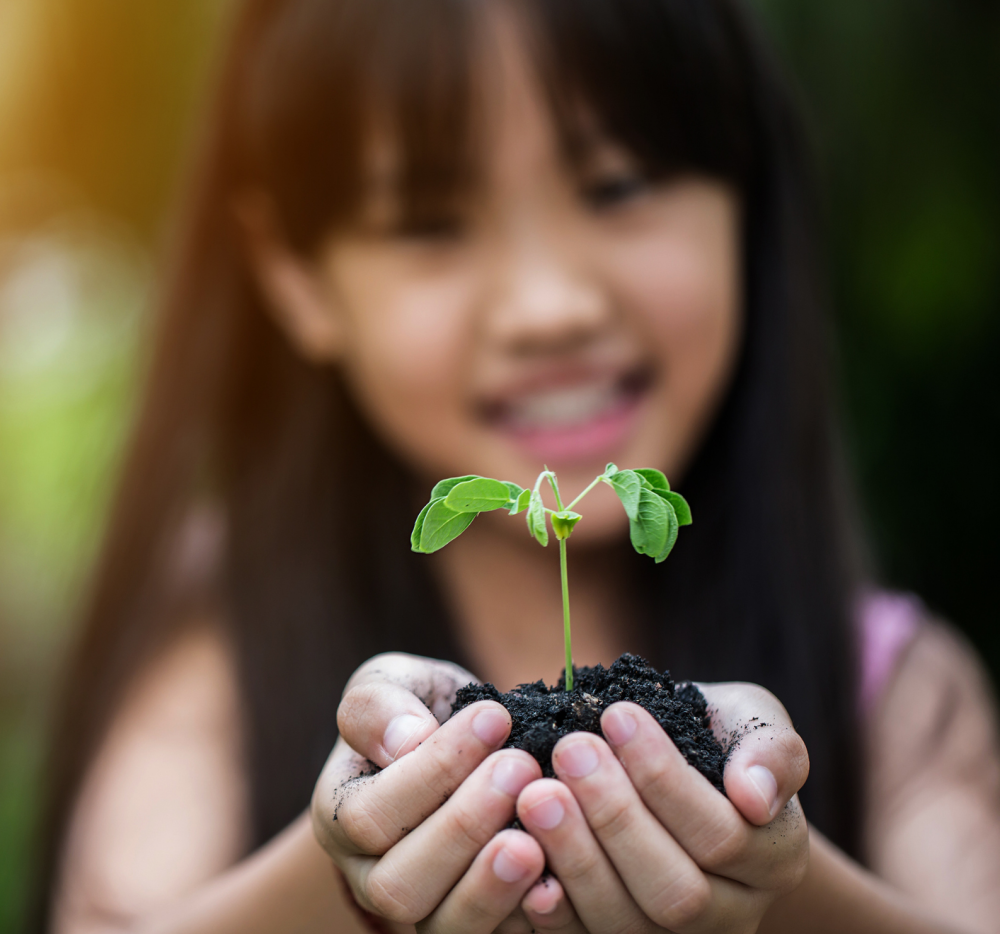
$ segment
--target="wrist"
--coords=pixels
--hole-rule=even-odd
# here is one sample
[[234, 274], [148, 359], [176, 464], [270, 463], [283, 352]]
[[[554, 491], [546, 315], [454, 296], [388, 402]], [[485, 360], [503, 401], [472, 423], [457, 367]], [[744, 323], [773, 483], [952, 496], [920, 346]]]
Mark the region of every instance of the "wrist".
[[919, 905], [850, 859], [814, 829], [810, 828], [809, 865], [801, 885], [776, 900], [765, 916], [759, 930], [763, 934], [794, 934], [806, 930], [813, 934], [840, 934], [847, 929], [857, 934], [954, 934], [955, 929], [945, 923], [929, 918]]

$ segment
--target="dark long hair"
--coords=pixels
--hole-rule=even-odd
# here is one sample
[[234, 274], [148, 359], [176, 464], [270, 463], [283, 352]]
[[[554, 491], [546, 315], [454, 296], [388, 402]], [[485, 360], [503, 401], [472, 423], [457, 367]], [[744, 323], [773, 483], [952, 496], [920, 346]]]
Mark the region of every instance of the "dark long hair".
[[[234, 194], [252, 184], [271, 193], [287, 240], [305, 255], [358, 208], [371, 112], [387, 116], [405, 157], [404, 188], [407, 212], [456, 193], [474, 174], [475, 54], [487, 4], [457, 0], [246, 0], [237, 16], [164, 295], [155, 352], [80, 640], [69, 668], [53, 746], [42, 880], [47, 889], [79, 782], [129, 679], [142, 662], [173, 636], [186, 614], [164, 569], [185, 518], [200, 501], [215, 502], [224, 519], [226, 543], [213, 595], [235, 651], [245, 710], [254, 841], [263, 843], [300, 813], [336, 736], [335, 709], [346, 678], [364, 659], [389, 648], [460, 660], [455, 634], [425, 564], [407, 550], [413, 478], [362, 419], [336, 369], [311, 364], [292, 350], [267, 313], [243, 252], [231, 211]], [[796, 116], [758, 36], [735, 0], [508, 0], [522, 18], [570, 158], [580, 102], [658, 178], [690, 170], [726, 180], [740, 191], [745, 208], [745, 336], [736, 375], [714, 424], [683, 484], [698, 520], [662, 568], [636, 563], [652, 660], [684, 677], [759, 681], [784, 700], [811, 751], [812, 771], [803, 799], [808, 816], [834, 841], [856, 853], [860, 813], [851, 608], [857, 589], [844, 479], [838, 467], [808, 161]], [[384, 495], [372, 506], [348, 494], [352, 475], [374, 476]]]

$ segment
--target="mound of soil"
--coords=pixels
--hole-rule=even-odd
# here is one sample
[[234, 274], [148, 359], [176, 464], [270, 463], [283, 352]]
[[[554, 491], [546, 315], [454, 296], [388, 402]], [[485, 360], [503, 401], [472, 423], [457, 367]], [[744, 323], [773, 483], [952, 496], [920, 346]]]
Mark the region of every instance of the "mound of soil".
[[574, 669], [574, 686], [572, 692], [565, 692], [565, 672], [556, 685], [548, 688], [543, 681], [520, 685], [513, 691], [502, 695], [492, 684], [469, 685], [459, 690], [452, 709], [453, 713], [481, 700], [495, 700], [511, 713], [513, 726], [505, 748], [523, 749], [535, 757], [547, 777], [555, 777], [550, 760], [553, 747], [560, 738], [572, 732], [586, 731], [601, 735], [600, 716], [608, 706], [619, 701], [629, 701], [640, 705], [653, 716], [692, 766], [708, 779], [724, 795], [722, 777], [727, 754], [712, 733], [705, 698], [697, 687], [689, 683], [675, 684], [668, 671], [659, 672], [638, 656], [624, 654], [607, 669], [601, 665]]

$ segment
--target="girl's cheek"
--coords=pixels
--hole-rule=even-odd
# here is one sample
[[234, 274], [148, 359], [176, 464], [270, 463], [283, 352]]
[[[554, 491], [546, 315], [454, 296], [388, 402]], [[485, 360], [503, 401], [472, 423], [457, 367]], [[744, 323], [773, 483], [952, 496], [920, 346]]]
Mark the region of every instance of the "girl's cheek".
[[669, 459], [675, 473], [683, 469], [693, 454], [714, 414], [729, 383], [739, 345], [739, 317], [736, 297], [712, 300], [706, 296], [704, 301], [673, 305], [653, 321], [653, 343], [659, 348], [666, 423], [671, 426]]
[[623, 246], [612, 274], [621, 306], [628, 309], [631, 321], [654, 358], [659, 380], [654, 396], [651, 416], [662, 428], [662, 463], [669, 474], [679, 472], [688, 461], [729, 382], [739, 347], [742, 323], [740, 273], [737, 252], [724, 225], [711, 236], [651, 237]]
[[692, 351], [724, 354], [738, 338], [741, 277], [738, 242], [738, 214], [734, 202], [708, 189], [698, 205], [689, 205], [678, 220], [668, 214], [659, 225], [652, 225], [644, 232], [621, 239], [609, 256], [616, 288], [637, 319], [638, 327], [656, 340], [661, 353], [673, 358]]
[[347, 300], [350, 335], [344, 362], [353, 390], [387, 442], [424, 467], [434, 466], [454, 445], [466, 414], [465, 390], [475, 349], [474, 297], [469, 275], [441, 276], [430, 281], [390, 275], [391, 270], [378, 275], [372, 269], [367, 283], [359, 283]]
[[393, 255], [398, 251], [373, 249], [371, 257], [360, 251], [346, 255], [340, 264], [337, 293], [340, 297], [349, 330], [347, 354], [363, 362], [367, 368], [381, 369], [384, 377], [419, 385], [424, 382], [431, 382], [455, 369], [464, 345], [471, 341], [473, 333], [472, 320], [476, 276], [466, 263], [456, 262], [429, 269], [414, 260]]

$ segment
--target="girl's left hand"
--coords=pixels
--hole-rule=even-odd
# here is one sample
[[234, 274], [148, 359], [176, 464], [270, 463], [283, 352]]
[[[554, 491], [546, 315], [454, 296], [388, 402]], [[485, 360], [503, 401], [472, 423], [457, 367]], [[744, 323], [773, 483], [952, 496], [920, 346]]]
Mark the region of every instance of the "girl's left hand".
[[723, 773], [727, 799], [688, 763], [652, 717], [633, 703], [616, 703], [603, 714], [602, 727], [607, 741], [588, 733], [570, 734], [556, 745], [552, 762], [561, 781], [542, 779], [527, 786], [519, 796], [517, 810], [524, 827], [540, 842], [553, 874], [535, 885], [522, 901], [523, 918], [510, 918], [501, 930], [529, 929], [592, 934], [670, 931], [682, 934], [754, 932], [774, 898], [795, 888], [805, 875], [808, 859], [808, 828], [795, 795], [808, 775], [808, 755], [784, 708], [769, 691], [747, 684], [699, 685], [708, 700], [717, 734], [742, 736]]

